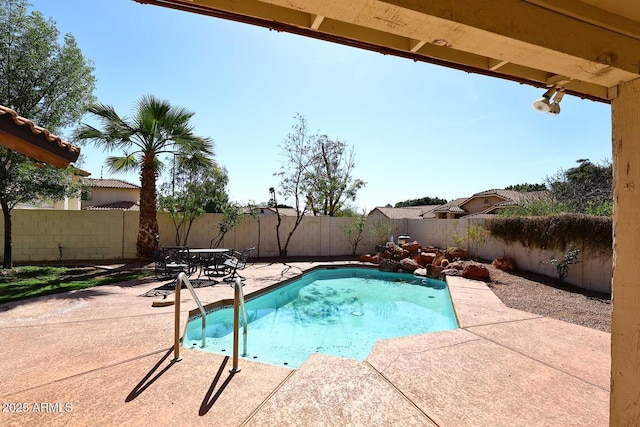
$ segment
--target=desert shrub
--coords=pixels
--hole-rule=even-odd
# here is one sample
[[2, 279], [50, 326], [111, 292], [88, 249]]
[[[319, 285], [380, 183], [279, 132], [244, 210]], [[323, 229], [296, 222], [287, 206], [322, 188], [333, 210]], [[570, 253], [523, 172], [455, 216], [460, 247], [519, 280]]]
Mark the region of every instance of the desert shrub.
[[506, 243], [518, 242], [527, 247], [565, 251], [572, 242], [588, 251], [604, 254], [610, 254], [612, 250], [612, 222], [611, 217], [595, 216], [580, 214], [561, 214], [539, 217], [513, 217], [492, 219], [485, 224], [492, 236], [501, 240]]

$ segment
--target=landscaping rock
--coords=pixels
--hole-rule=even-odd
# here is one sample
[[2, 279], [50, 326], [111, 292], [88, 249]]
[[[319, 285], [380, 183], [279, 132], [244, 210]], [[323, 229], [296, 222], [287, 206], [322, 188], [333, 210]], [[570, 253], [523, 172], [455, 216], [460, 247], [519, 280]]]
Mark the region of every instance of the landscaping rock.
[[435, 266], [440, 266], [442, 260], [445, 259], [445, 255], [442, 251], [438, 251], [435, 258], [432, 262], [431, 264]]
[[436, 256], [436, 253], [432, 252], [426, 253], [428, 252], [423, 252], [419, 255], [421, 255], [421, 263], [424, 265], [432, 264], [432, 263]]
[[447, 249], [445, 254], [446, 258], [450, 261], [459, 260], [468, 260], [469, 258], [469, 253], [467, 249], [465, 249], [457, 247], [452, 247], [454, 248], [449, 248]]
[[401, 268], [403, 269], [412, 272], [416, 270], [417, 269], [421, 268], [421, 265], [417, 263], [414, 259], [410, 258], [405, 258], [400, 261]]
[[403, 250], [407, 250], [409, 254], [413, 254], [419, 251], [421, 247], [420, 243], [416, 241], [410, 243], [406, 243], [401, 246]]
[[379, 266], [379, 270], [381, 271], [392, 272], [397, 272], [401, 267], [400, 262], [389, 259], [385, 259], [380, 262]]
[[444, 269], [441, 273], [441, 275], [452, 276], [459, 276], [461, 275], [461, 271], [454, 268], [446, 268], [448, 269]]
[[469, 279], [485, 281], [490, 281], [490, 276], [489, 272], [487, 268], [481, 265], [475, 264], [468, 264], [464, 269], [462, 273], [462, 277]]
[[516, 268], [515, 260], [512, 259], [507, 257], [500, 257], [493, 260], [492, 265], [498, 269], [509, 272], [515, 270]]
[[413, 274], [416, 276], [426, 277], [427, 275], [427, 269], [425, 268], [421, 268], [414, 270]]
[[372, 256], [370, 254], [360, 255], [359, 260], [362, 262], [371, 262]]
[[456, 269], [462, 271], [464, 268], [464, 263], [461, 261], [453, 261], [455, 262], [450, 262], [448, 266], [446, 267], [449, 269]]
[[427, 268], [427, 275], [431, 277], [439, 277], [440, 273], [445, 270], [442, 266], [428, 265]]

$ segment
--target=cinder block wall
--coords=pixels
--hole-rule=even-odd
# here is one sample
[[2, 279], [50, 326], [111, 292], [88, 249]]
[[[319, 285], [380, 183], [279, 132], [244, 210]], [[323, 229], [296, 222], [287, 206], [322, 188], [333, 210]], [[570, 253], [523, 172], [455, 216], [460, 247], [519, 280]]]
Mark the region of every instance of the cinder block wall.
[[[14, 262], [19, 263], [61, 260], [102, 260], [135, 258], [139, 213], [122, 211], [70, 211], [29, 209], [12, 211]], [[334, 256], [351, 255], [352, 248], [344, 229], [353, 219], [348, 218], [314, 217], [305, 217], [292, 237], [288, 247], [288, 256]], [[455, 245], [457, 240], [467, 237], [467, 227], [483, 223], [484, 220], [404, 219], [395, 221], [398, 235], [406, 234], [423, 244], [444, 248]], [[484, 245], [468, 247], [472, 256], [488, 260], [503, 256], [514, 258], [520, 271], [528, 270], [554, 277], [558, 274], [549, 260], [553, 257], [561, 259], [562, 253], [526, 248], [519, 244], [507, 244], [489, 237]], [[224, 237], [220, 246], [239, 249], [256, 246], [254, 256], [271, 257], [279, 254], [275, 231], [277, 220], [276, 216], [262, 216], [259, 221], [248, 217]], [[594, 255], [582, 251], [580, 255], [581, 263], [569, 267], [568, 283], [587, 289], [603, 292], [611, 292], [612, 257]], [[193, 221], [188, 242], [189, 247], [209, 247], [218, 230], [222, 214], [206, 214]], [[176, 245], [175, 228], [169, 214], [158, 213], [160, 246]], [[377, 242], [367, 232], [359, 244], [357, 254], [374, 253]], [[296, 218], [283, 217], [280, 229], [280, 237], [283, 246]], [[0, 250], [3, 250], [3, 239], [0, 239]], [[461, 246], [469, 246], [464, 241]]]

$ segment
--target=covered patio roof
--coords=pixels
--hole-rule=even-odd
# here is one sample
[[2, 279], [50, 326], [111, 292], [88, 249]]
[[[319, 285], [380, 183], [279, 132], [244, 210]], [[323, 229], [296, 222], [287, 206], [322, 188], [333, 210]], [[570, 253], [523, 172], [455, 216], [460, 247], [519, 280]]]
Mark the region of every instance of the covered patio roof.
[[640, 3], [635, 0], [619, 0], [614, 2], [605, 0], [484, 0], [462, 1], [368, 0], [246, 0], [240, 1], [218, 0], [134, 0], [140, 3], [147, 3], [232, 20], [390, 54], [541, 87], [561, 86], [566, 93], [606, 103], [616, 97], [618, 84], [639, 78], [640, 26]]
[[47, 163], [60, 168], [66, 168], [70, 162], [77, 161], [81, 149], [63, 140], [58, 136], [51, 134], [48, 130], [36, 125], [31, 121], [18, 115], [15, 111], [7, 107], [0, 105], [0, 145], [21, 153], [40, 162]]

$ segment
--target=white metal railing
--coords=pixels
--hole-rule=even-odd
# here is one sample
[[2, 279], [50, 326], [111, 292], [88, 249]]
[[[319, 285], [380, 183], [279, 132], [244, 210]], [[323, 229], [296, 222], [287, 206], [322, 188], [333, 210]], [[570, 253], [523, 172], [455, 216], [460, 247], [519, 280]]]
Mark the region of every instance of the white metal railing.
[[202, 342], [201, 347], [204, 348], [206, 344], [206, 313], [203, 306], [200, 301], [186, 274], [184, 272], [180, 272], [177, 277], [175, 287], [175, 315], [174, 348], [174, 357], [173, 361], [177, 362], [183, 359], [179, 356], [180, 342], [180, 292], [183, 282], [189, 290], [199, 309], [202, 316]]
[[240, 308], [242, 309], [243, 323], [243, 352], [242, 356], [247, 356], [247, 319], [243, 289], [243, 284], [241, 278], [237, 277], [231, 286], [234, 288], [234, 329], [233, 352], [233, 366], [230, 371], [235, 373], [241, 370], [238, 366], [239, 329], [239, 320]]

